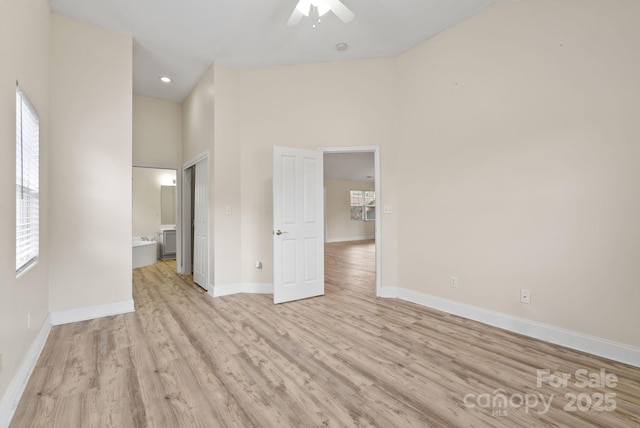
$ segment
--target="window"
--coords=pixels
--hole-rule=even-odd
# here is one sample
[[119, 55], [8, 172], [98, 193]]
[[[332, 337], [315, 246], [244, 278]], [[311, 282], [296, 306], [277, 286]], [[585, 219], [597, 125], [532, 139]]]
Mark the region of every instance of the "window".
[[37, 113], [22, 90], [17, 85], [16, 90], [16, 275], [20, 274], [31, 266], [37, 263], [39, 255], [39, 121]]
[[351, 220], [366, 221], [371, 221], [375, 220], [376, 209], [375, 204], [375, 191], [359, 190], [350, 190]]

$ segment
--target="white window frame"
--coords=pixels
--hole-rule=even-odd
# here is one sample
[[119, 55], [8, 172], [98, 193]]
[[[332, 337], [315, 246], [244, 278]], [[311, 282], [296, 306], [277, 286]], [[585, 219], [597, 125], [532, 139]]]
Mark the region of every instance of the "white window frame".
[[39, 259], [39, 125], [39, 120], [37, 112], [22, 89], [17, 83], [16, 88], [16, 276], [20, 275], [30, 268], [36, 265]]
[[[376, 198], [374, 190], [350, 190], [349, 194], [350, 200], [350, 216], [352, 221], [375, 221], [375, 216]], [[353, 192], [361, 193], [360, 197], [363, 202], [360, 204], [353, 204]], [[373, 218], [369, 218], [367, 207], [374, 207], [374, 214]], [[373, 193], [373, 202], [367, 205], [367, 193]], [[359, 208], [359, 216], [354, 216], [353, 208]]]

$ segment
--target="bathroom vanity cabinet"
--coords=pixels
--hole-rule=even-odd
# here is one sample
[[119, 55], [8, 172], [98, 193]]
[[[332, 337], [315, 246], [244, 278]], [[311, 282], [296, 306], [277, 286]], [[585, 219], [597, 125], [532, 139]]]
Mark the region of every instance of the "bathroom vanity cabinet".
[[160, 239], [159, 244], [159, 257], [162, 259], [174, 259], [176, 256], [176, 233], [175, 226], [171, 227], [172, 228], [166, 227], [168, 228], [161, 227], [159, 234]]

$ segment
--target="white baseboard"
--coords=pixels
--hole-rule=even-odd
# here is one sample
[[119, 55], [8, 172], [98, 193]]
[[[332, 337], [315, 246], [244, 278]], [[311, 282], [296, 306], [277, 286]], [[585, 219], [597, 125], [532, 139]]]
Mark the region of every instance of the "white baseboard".
[[60, 325], [75, 322], [82, 321], [104, 317], [121, 314], [133, 312], [135, 311], [134, 302], [131, 298], [130, 300], [108, 304], [82, 308], [58, 312], [51, 313], [51, 321], [52, 325]]
[[273, 284], [269, 283], [236, 283], [234, 284], [227, 284], [214, 286], [210, 285], [209, 290], [213, 290], [209, 293], [214, 297], [218, 297], [235, 294], [242, 293], [267, 294], [273, 294]]
[[[453, 301], [402, 288], [397, 288], [397, 298], [469, 319], [541, 340], [634, 366], [640, 368], [640, 348], [549, 325]], [[385, 295], [379, 297], [394, 297], [391, 288], [383, 288]]]
[[386, 298], [398, 298], [398, 288], [394, 287], [381, 287], [378, 292], [377, 297]]
[[328, 243], [346, 242], [355, 241], [370, 240], [375, 239], [375, 235], [368, 235], [364, 236], [360, 236], [350, 237], [338, 238], [326, 239], [325, 242]]
[[36, 337], [11, 381], [0, 404], [0, 427], [4, 428], [9, 426], [20, 400], [45, 344], [51, 329], [51, 317], [49, 313], [45, 319]]

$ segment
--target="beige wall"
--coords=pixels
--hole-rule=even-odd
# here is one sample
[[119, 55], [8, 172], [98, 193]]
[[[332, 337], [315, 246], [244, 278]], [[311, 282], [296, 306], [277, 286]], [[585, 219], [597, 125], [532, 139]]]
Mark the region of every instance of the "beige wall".
[[[15, 200], [15, 80], [19, 81], [40, 115], [40, 259], [38, 264], [15, 280], [15, 244], [12, 238], [3, 240], [0, 261], [0, 350], [3, 354], [0, 375], [0, 396], [4, 395], [48, 313], [124, 301], [131, 299], [131, 84], [131, 38], [51, 14], [46, 1], [29, 1], [5, 0], [0, 5], [0, 55], [4, 59], [0, 68], [0, 100], [0, 134], [5, 152], [0, 158], [3, 173], [2, 200]], [[15, 202], [9, 202], [0, 209], [0, 224], [4, 236], [15, 236]], [[27, 329], [27, 316], [31, 325]]]
[[183, 143], [182, 154], [182, 162], [190, 162], [212, 148], [214, 136], [214, 126], [213, 122], [214, 114], [214, 67], [212, 66], [206, 72], [187, 98], [182, 105], [182, 139]]
[[[394, 58], [336, 63], [262, 68], [242, 70], [217, 65], [208, 71], [183, 105], [184, 142], [183, 159], [187, 161], [207, 149], [212, 152], [211, 190], [211, 223], [213, 227], [212, 276], [214, 285], [272, 283], [272, 147], [276, 145], [305, 148], [381, 145], [382, 159], [383, 191], [389, 194], [389, 203], [393, 203], [395, 160], [396, 67]], [[389, 215], [381, 222], [388, 238], [382, 250], [386, 264], [382, 270], [385, 283], [395, 286], [395, 219]], [[263, 263], [263, 271], [255, 269], [256, 260]], [[232, 209], [231, 216], [224, 213], [227, 206]]]
[[233, 69], [217, 64], [214, 69], [215, 94], [214, 99], [214, 141], [210, 175], [213, 182], [213, 190], [211, 196], [212, 207], [210, 225], [215, 238], [212, 242], [213, 255], [212, 259], [215, 263], [215, 270], [212, 283], [216, 285], [226, 285], [238, 283], [241, 279], [240, 274], [242, 257], [241, 246], [241, 217], [251, 213], [244, 213], [241, 206], [240, 167], [241, 146], [240, 109], [241, 101], [238, 96], [240, 79], [238, 73]]
[[182, 164], [193, 161], [204, 155], [208, 156], [209, 176], [210, 180], [209, 191], [209, 211], [210, 215], [209, 226], [209, 282], [213, 283], [215, 272], [215, 261], [213, 248], [215, 244], [215, 233], [213, 226], [214, 201], [212, 195], [212, 190], [214, 186], [214, 169], [211, 158], [213, 150], [214, 134], [214, 66], [208, 69], [182, 105], [183, 142], [182, 153]]
[[161, 186], [172, 186], [176, 176], [176, 170], [133, 167], [133, 174], [132, 217], [133, 225], [132, 236], [153, 236], [157, 241], [159, 238], [159, 229], [162, 223], [161, 220]]
[[210, 68], [183, 103], [183, 162], [189, 162], [205, 153], [209, 155], [210, 201], [209, 231], [211, 235], [209, 281], [211, 285], [226, 285], [240, 283], [240, 262], [241, 258], [240, 245], [240, 220], [242, 216], [240, 198], [240, 156], [239, 75], [237, 71], [221, 65], [215, 65]]
[[139, 165], [176, 168], [180, 167], [182, 144], [182, 108], [181, 104], [149, 97], [133, 94], [133, 165]]
[[[565, 1], [503, 2], [439, 35], [398, 57], [400, 96], [399, 136], [403, 146], [398, 155], [398, 204], [398, 236], [400, 283], [403, 287], [451, 300], [639, 347], [640, 265], [637, 260], [640, 237], [640, 122], [638, 116], [640, 61], [639, 1]], [[532, 290], [532, 305], [519, 303], [520, 288]], [[448, 287], [451, 275], [458, 276], [458, 289]]]
[[[225, 186], [240, 194], [240, 230], [213, 245], [222, 248], [228, 239], [240, 239], [241, 272], [228, 272], [224, 281], [250, 283], [271, 282], [271, 150], [274, 145], [301, 147], [380, 145], [382, 190], [378, 206], [392, 205], [394, 214], [382, 215], [382, 286], [406, 288], [486, 309], [637, 346], [640, 340], [629, 326], [636, 325], [640, 272], [634, 258], [640, 210], [636, 146], [640, 131], [634, 117], [634, 100], [638, 100], [638, 29], [634, 22], [639, 6], [630, 0], [613, 2], [569, 0], [501, 3], [395, 58], [237, 70], [219, 68], [221, 77], [210, 70], [200, 83], [199, 95], [208, 94], [206, 102], [216, 118], [231, 118], [215, 136], [214, 146], [239, 172], [212, 172], [212, 188], [223, 191]], [[238, 200], [223, 197], [212, 203], [212, 222], [219, 221], [221, 207], [228, 203], [235, 209]], [[195, 142], [184, 149], [187, 158], [211, 147], [211, 140]], [[532, 306], [519, 303], [520, 288], [532, 289]], [[459, 277], [458, 289], [448, 287], [451, 275]], [[255, 271], [255, 260], [264, 262], [264, 271]], [[213, 89], [226, 93], [215, 99]], [[211, 121], [191, 128], [214, 126]], [[197, 111], [188, 120], [199, 122]]]
[[[0, 5], [0, 115], [0, 228], [0, 290], [0, 350], [2, 354], [2, 368], [0, 372], [0, 400], [4, 395], [8, 386], [47, 316], [49, 296], [47, 277], [49, 265], [49, 231], [48, 218], [50, 210], [48, 191], [50, 141], [49, 134], [49, 103], [48, 92], [50, 64], [49, 59], [49, 9], [47, 1], [1, 0]], [[18, 80], [39, 114], [40, 126], [40, 256], [39, 263], [16, 280], [15, 269], [15, 171], [16, 148], [15, 120], [16, 80]], [[28, 313], [31, 318], [31, 327], [27, 327]]]
[[51, 146], [50, 197], [57, 202], [50, 209], [51, 248], [50, 277], [50, 311], [55, 312], [127, 301], [132, 298], [131, 226], [132, 222], [131, 198], [132, 156], [132, 42], [131, 37], [115, 33], [65, 17], [53, 14], [52, 19], [51, 44]]
[[[240, 71], [241, 89], [239, 95], [242, 103], [240, 115], [241, 142], [242, 248], [242, 281], [246, 283], [272, 282], [272, 147], [276, 145], [303, 148], [312, 148], [336, 146], [368, 146], [377, 145], [381, 146], [382, 196], [394, 194], [395, 181], [394, 171], [396, 92], [396, 68], [394, 59], [370, 60], [263, 68]], [[394, 240], [395, 219], [391, 216], [382, 218], [382, 259], [383, 285], [397, 285], [392, 281], [396, 262], [393, 245], [388, 244]], [[264, 268], [261, 273], [255, 269], [255, 260], [263, 260]]]
[[375, 190], [375, 183], [368, 181], [357, 181], [333, 179], [324, 179], [325, 197], [325, 242], [335, 242], [374, 238], [375, 232], [375, 221], [355, 221], [351, 219], [350, 190]]

